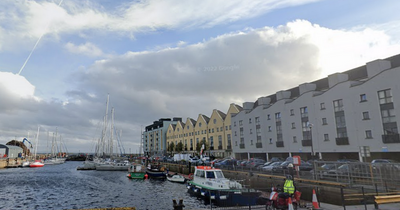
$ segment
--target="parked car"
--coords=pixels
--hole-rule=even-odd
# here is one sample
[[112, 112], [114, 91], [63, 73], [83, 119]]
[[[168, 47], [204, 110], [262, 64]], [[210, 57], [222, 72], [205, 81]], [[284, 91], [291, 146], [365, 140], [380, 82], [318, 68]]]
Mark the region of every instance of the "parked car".
[[274, 162], [270, 164], [269, 165], [262, 168], [263, 171], [272, 172], [272, 171], [275, 166], [281, 165], [280, 164], [284, 162], [280, 161], [276, 161], [278, 162]]
[[251, 159], [247, 165], [245, 166], [249, 168], [254, 168], [260, 165], [262, 165], [266, 162], [264, 160], [260, 159]]

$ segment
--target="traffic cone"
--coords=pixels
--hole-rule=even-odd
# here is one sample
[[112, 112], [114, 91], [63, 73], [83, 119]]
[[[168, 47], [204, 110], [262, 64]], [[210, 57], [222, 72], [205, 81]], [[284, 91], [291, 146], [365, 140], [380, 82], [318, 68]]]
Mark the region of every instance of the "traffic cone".
[[290, 196], [288, 199], [288, 210], [294, 210], [293, 205], [291, 198]]
[[314, 188], [313, 190], [313, 194], [312, 199], [313, 209], [320, 209], [317, 198], [316, 193]]

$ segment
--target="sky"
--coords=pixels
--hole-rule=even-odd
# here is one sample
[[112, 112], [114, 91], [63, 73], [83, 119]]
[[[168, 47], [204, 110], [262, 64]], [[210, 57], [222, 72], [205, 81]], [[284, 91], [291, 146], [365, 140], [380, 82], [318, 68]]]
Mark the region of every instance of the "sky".
[[52, 139], [62, 142], [68, 152], [92, 153], [101, 134], [105, 115], [111, 120], [111, 109], [114, 108], [113, 122], [120, 144], [115, 147], [118, 153], [139, 153], [141, 132], [148, 125], [161, 118], [182, 117], [185, 122], [188, 117], [196, 120], [199, 114], [210, 116], [214, 108], [226, 113], [231, 103], [255, 102], [257, 98], [295, 87], [301, 84], [314, 81], [334, 73], [346, 71], [377, 59], [383, 59], [400, 53], [400, 1], [380, 0], [253, 0], [249, 1], [237, 0], [185, 0], [118, 0], [1, 0], [0, 5], [0, 145], [15, 139], [21, 141], [26, 136], [40, 153], [50, 152]]

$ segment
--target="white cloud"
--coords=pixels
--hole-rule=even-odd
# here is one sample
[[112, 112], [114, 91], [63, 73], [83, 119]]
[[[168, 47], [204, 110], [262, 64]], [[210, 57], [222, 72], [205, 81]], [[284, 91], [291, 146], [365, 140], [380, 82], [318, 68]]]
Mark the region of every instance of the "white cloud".
[[73, 0], [71, 1], [64, 1], [59, 7], [56, 2], [50, 1], [0, 1], [0, 8], [7, 9], [9, 14], [16, 14], [0, 16], [0, 31], [5, 32], [0, 35], [0, 50], [21, 50], [14, 47], [16, 44], [21, 45], [20, 41], [16, 42], [11, 40], [22, 40], [27, 43], [35, 41], [44, 33], [46, 38], [52, 37], [58, 39], [58, 36], [62, 34], [79, 33], [83, 36], [93, 29], [96, 35], [102, 33], [106, 34], [110, 32], [120, 32], [130, 37], [136, 33], [166, 29], [177, 29], [199, 27], [206, 28], [239, 20], [252, 18], [270, 11], [274, 9], [304, 4], [317, 0], [260, 0], [250, 1], [233, 0], [228, 2], [224, 1], [205, 0], [201, 1], [194, 0], [188, 1], [171, 0], [159, 1], [153, 0], [135, 1], [115, 6], [112, 11], [104, 11], [101, 5], [97, 5], [93, 2], [88, 1]]
[[6, 100], [9, 99], [8, 97], [27, 99], [34, 98], [32, 99], [37, 99], [34, 95], [35, 90], [35, 86], [32, 85], [25, 77], [15, 74], [8, 72], [0, 72], [0, 92], [2, 96], [2, 100]]
[[98, 57], [103, 56], [103, 52], [96, 46], [92, 43], [87, 43], [78, 46], [70, 42], [66, 44], [65, 47], [68, 51], [73, 53], [85, 55], [91, 57]]

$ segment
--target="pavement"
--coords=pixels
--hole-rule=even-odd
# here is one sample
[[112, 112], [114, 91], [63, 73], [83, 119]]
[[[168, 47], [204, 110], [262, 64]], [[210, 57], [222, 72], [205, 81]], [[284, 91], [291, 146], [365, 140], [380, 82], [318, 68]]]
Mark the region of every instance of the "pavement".
[[400, 203], [382, 204], [378, 205], [379, 208], [377, 209], [375, 207], [373, 204], [367, 205], [366, 204], [366, 209], [364, 205], [358, 205], [346, 206], [346, 207], [335, 205], [324, 203], [320, 203], [320, 206], [319, 206], [321, 210], [362, 210], [400, 210]]

